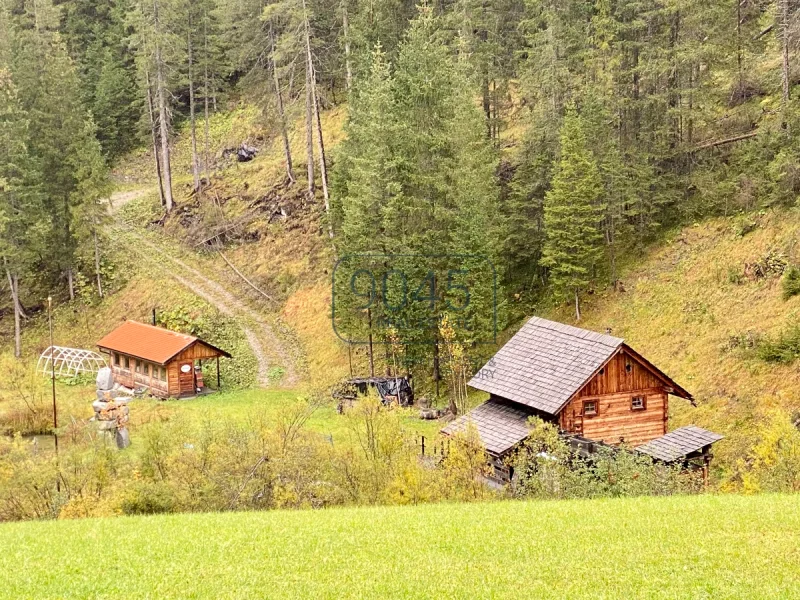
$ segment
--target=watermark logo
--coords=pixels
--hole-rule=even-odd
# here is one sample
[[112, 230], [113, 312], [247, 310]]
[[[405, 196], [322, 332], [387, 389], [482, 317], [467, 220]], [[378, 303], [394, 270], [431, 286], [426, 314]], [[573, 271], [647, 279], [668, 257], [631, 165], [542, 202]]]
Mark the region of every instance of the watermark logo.
[[478, 255], [370, 254], [346, 255], [336, 262], [332, 275], [332, 324], [337, 337], [350, 344], [433, 344], [438, 338], [438, 332], [444, 317], [457, 336], [478, 344], [495, 343], [497, 334], [497, 278], [495, 268], [488, 258]]

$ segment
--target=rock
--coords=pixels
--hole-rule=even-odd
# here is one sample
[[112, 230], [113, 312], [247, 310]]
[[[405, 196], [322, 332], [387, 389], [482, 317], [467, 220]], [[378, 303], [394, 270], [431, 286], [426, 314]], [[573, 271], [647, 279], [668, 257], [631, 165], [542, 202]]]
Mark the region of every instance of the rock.
[[113, 400], [113, 394], [114, 396], [113, 390], [102, 390], [98, 389], [96, 395], [98, 400], [107, 402]]
[[101, 390], [110, 390], [113, 388], [114, 384], [113, 374], [111, 368], [107, 367], [102, 367], [98, 372], [97, 376], [96, 381], [98, 392]]
[[92, 406], [95, 412], [99, 412], [108, 410], [110, 402], [99, 400], [92, 402]]
[[117, 427], [116, 421], [104, 421], [102, 420], [97, 422], [99, 431], [110, 431], [116, 429]]
[[119, 428], [116, 433], [116, 444], [119, 449], [124, 449], [130, 446], [130, 440], [129, 433], [127, 428]]

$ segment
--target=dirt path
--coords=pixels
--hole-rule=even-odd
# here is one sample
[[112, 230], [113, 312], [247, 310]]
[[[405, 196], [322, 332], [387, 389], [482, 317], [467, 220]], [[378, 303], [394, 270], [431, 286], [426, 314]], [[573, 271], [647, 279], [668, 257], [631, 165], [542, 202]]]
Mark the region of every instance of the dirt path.
[[[139, 233], [133, 228], [116, 219], [112, 226], [118, 239], [130, 238], [130, 248], [155, 268], [164, 273], [215, 307], [222, 313], [237, 320], [245, 335], [258, 363], [257, 384], [265, 387], [271, 385], [270, 372], [271, 367], [280, 367], [285, 370], [280, 384], [290, 386], [299, 382], [294, 359], [284, 343], [259, 313], [246, 304], [229, 290], [177, 257], [166, 248], [155, 243]], [[111, 200], [111, 213], [125, 203], [147, 194], [151, 190], [139, 190], [112, 195]]]

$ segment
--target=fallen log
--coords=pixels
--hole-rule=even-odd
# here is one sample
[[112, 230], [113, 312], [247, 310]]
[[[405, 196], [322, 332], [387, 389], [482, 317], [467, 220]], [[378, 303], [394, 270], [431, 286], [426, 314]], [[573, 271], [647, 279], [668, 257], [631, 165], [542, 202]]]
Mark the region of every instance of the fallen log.
[[272, 302], [275, 302], [275, 299], [265, 292], [259, 288], [243, 274], [226, 258], [222, 252], [218, 250], [218, 253], [225, 262], [241, 279], [253, 289], [260, 294]]
[[701, 150], [720, 146], [755, 137], [758, 133], [757, 130], [729, 138], [707, 142], [699, 145], [689, 151], [693, 152]]

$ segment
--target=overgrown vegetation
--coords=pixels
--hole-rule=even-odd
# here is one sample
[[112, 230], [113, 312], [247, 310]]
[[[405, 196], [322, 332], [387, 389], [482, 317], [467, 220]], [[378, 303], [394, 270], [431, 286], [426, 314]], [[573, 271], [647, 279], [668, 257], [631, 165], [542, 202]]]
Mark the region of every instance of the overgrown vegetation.
[[567, 441], [560, 437], [555, 426], [537, 420], [531, 434], [510, 459], [516, 478], [512, 489], [514, 497], [548, 499], [613, 497], [648, 495], [666, 495], [696, 493], [702, 490], [702, 476], [696, 471], [683, 472], [681, 465], [671, 466], [657, 463], [649, 457], [624, 448], [598, 447], [596, 453], [587, 458], [575, 456]]

